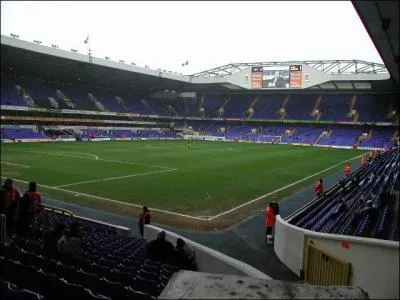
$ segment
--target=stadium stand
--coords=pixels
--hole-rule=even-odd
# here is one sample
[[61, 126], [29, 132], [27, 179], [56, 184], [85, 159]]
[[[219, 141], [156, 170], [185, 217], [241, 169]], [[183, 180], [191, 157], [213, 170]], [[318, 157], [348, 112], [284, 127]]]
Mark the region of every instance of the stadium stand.
[[[155, 299], [159, 294], [173, 274], [179, 270], [172, 261], [163, 264], [148, 257], [147, 250], [148, 243], [144, 240], [133, 236], [124, 236], [118, 233], [116, 228], [52, 211], [47, 209], [38, 215], [31, 225], [33, 234], [31, 240], [16, 239], [12, 245], [2, 245], [0, 249], [1, 271], [0, 277], [6, 292], [15, 297], [21, 294], [27, 294], [33, 299], [40, 299], [41, 295], [46, 299], [60, 299], [69, 298], [73, 295], [79, 299]], [[81, 258], [65, 256], [49, 251], [45, 246], [46, 237], [50, 235], [56, 224], [64, 224], [69, 227], [74, 221], [81, 226], [82, 239], [84, 254]]]
[[[197, 97], [203, 100], [204, 109], [206, 117], [217, 117], [245, 119], [249, 117], [246, 110], [251, 106], [255, 109], [250, 119], [269, 119], [274, 120], [285, 119], [310, 121], [316, 118], [313, 114], [314, 109], [318, 109], [320, 113], [319, 119], [333, 121], [354, 121], [356, 114], [359, 121], [376, 122], [390, 121], [389, 115], [392, 98], [373, 95], [357, 95], [354, 107], [355, 115], [351, 114], [352, 99], [356, 96], [349, 94], [323, 94], [301, 95], [295, 94], [271, 95], [258, 97], [251, 95], [239, 95], [201, 96]], [[178, 99], [173, 100], [153, 99], [140, 99], [139, 95], [129, 96], [118, 90], [106, 89], [88, 84], [74, 85], [65, 84], [61, 86], [31, 79], [12, 79], [2, 74], [1, 105], [29, 106], [29, 101], [25, 98], [29, 96], [32, 100], [35, 107], [49, 108], [72, 108], [66, 103], [65, 98], [75, 104], [74, 109], [81, 110], [119, 112], [129, 112], [147, 115], [174, 116], [187, 116], [198, 115], [199, 110], [196, 104], [196, 100]], [[22, 87], [22, 93], [17, 87]]]
[[394, 192], [399, 190], [398, 176], [399, 174], [399, 153], [396, 148], [383, 153], [372, 161], [366, 166], [360, 169], [350, 177], [344, 179], [327, 192], [323, 197], [316, 199], [305, 208], [292, 217], [289, 222], [293, 225], [319, 232], [367, 237], [392, 240], [399, 240], [398, 232], [399, 222], [397, 214], [398, 204], [395, 200]]

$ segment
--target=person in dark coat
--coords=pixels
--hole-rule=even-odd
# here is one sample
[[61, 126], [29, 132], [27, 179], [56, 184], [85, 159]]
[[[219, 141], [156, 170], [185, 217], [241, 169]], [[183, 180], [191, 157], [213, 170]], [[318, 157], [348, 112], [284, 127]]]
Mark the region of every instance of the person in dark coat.
[[150, 224], [150, 219], [151, 217], [150, 212], [147, 207], [148, 206], [144, 206], [143, 208], [143, 212], [140, 214], [139, 219], [138, 225], [139, 227], [141, 237], [143, 238], [144, 230], [144, 225], [146, 224]]
[[12, 179], [6, 179], [4, 184], [0, 190], [0, 213], [5, 214], [6, 216], [6, 223], [7, 235], [11, 237], [13, 232], [13, 221], [17, 206], [20, 201], [20, 194], [15, 187]]
[[159, 261], [163, 263], [165, 262], [169, 262], [174, 261], [174, 247], [172, 243], [166, 240], [166, 231], [162, 231], [158, 233], [157, 238], [149, 243], [148, 249], [148, 253], [151, 258], [151, 259]]
[[17, 227], [17, 233], [19, 237], [26, 237], [29, 229], [30, 224], [35, 217], [37, 213], [38, 213], [42, 210], [41, 201], [41, 194], [37, 191], [37, 187], [36, 182], [30, 182], [28, 191], [26, 191], [22, 199], [18, 214]]
[[179, 269], [189, 270], [196, 271], [197, 269], [195, 254], [194, 250], [187, 246], [183, 240], [184, 239], [178, 238], [177, 241], [175, 251], [175, 261]]

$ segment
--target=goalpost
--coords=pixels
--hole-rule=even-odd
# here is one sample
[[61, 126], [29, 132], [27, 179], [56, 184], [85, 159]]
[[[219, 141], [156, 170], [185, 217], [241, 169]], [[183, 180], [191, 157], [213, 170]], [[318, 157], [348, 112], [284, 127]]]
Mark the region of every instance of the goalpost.
[[282, 141], [282, 136], [264, 135], [259, 135], [257, 139], [258, 142], [262, 142], [274, 144], [280, 144]]

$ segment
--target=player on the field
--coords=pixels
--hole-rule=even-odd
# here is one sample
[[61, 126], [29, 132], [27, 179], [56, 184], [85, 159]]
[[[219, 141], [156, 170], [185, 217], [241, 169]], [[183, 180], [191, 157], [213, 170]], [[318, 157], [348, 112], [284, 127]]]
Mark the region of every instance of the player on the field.
[[187, 148], [190, 148], [191, 146], [191, 141], [189, 139], [187, 143]]

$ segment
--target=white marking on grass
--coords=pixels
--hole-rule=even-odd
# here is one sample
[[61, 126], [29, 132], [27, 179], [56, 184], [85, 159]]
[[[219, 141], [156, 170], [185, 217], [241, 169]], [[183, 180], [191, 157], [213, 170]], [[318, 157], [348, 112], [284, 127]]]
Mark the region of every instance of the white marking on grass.
[[57, 188], [61, 187], [65, 187], [74, 185], [78, 185], [92, 183], [106, 181], [121, 179], [128, 178], [136, 177], [141, 176], [145, 176], [153, 174], [160, 173], [169, 172], [179, 170], [177, 169], [170, 169], [166, 170], [163, 170], [147, 172], [143, 173], [131, 174], [123, 176], [113, 177], [106, 178], [94, 180], [83, 181], [67, 184], [66, 184], [55, 186]]
[[15, 166], [25, 168], [30, 168], [30, 166], [21, 164], [11, 163], [2, 161], [1, 164], [3, 164]]
[[194, 149], [192, 146], [189, 151], [187, 148], [187, 146], [179, 147], [168, 147], [150, 146], [148, 145], [143, 148], [150, 149], [171, 150], [175, 151], [178, 150], [182, 151], [199, 152], [223, 152], [230, 151], [234, 150], [232, 148], [218, 149]]
[[[39, 184], [39, 186], [41, 186], [45, 188], [52, 189], [68, 193], [74, 194], [75, 196], [80, 195], [91, 198], [107, 201], [124, 205], [138, 208], [142, 208], [144, 206], [139, 204], [134, 204], [120, 201], [103, 197], [79, 192], [65, 189], [52, 186], [45, 185], [43, 184]], [[154, 211], [173, 215], [182, 217], [204, 221], [207, 221], [207, 219], [188, 215], [159, 209], [153, 208], [148, 208], [153, 211]], [[19, 179], [12, 179], [15, 181], [19, 182], [28, 183], [28, 181], [21, 180]], [[6, 178], [5, 176], [1, 176], [2, 178]]]
[[56, 153], [67, 154], [72, 153], [79, 154], [85, 156], [93, 157], [95, 160], [99, 160], [99, 156], [89, 153], [72, 152], [58, 152]]
[[364, 153], [349, 159], [347, 159], [323, 170], [306, 177], [290, 184], [280, 188], [271, 192], [258, 197], [231, 209], [216, 215], [207, 219], [209, 221], [213, 220], [222, 216], [230, 213], [236, 210], [253, 203], [257, 201], [265, 198], [271, 195], [286, 189], [304, 181], [305, 181], [315, 176], [325, 172], [338, 166], [352, 160], [359, 158], [364, 155]]
[[153, 165], [140, 163], [123, 161], [111, 160], [99, 158], [99, 157], [95, 158], [91, 158], [87, 156], [81, 156], [75, 155], [65, 154], [58, 152], [45, 152], [41, 151], [21, 150], [13, 150], [15, 151], [33, 153], [44, 154], [58, 156], [87, 159], [92, 160], [108, 162], [114, 163], [127, 164], [131, 165], [144, 166], [156, 168], [171, 170], [176, 170], [176, 169], [169, 167], [161, 166], [157, 165]]

